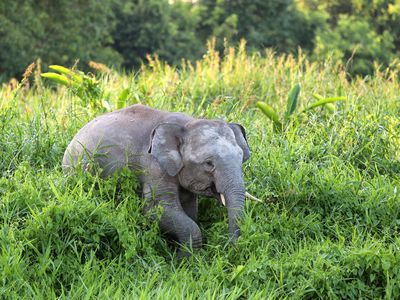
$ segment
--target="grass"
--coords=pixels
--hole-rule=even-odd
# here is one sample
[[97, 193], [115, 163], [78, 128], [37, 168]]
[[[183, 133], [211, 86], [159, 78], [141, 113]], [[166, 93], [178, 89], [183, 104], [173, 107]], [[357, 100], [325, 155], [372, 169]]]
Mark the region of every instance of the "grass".
[[[270, 52], [260, 55], [247, 56], [243, 42], [237, 50], [228, 49], [221, 59], [211, 45], [206, 56], [194, 65], [184, 62], [178, 70], [149, 57], [149, 63], [133, 75], [105, 69], [97, 75], [102, 93], [97, 99], [81, 99], [65, 87], [49, 87], [36, 77], [30, 88], [26, 79], [17, 89], [4, 85], [0, 90], [0, 292], [1, 298], [140, 299], [227, 299], [326, 298], [335, 299], [400, 298], [400, 196], [400, 87], [398, 69], [376, 71], [374, 77], [349, 79], [343, 67], [329, 62], [311, 63], [305, 57], [277, 56]], [[135, 193], [137, 183], [133, 175], [125, 172], [106, 180], [83, 173], [69, 177], [62, 172], [60, 165], [65, 148], [78, 129], [98, 114], [138, 102], [161, 109], [185, 112], [199, 117], [219, 118], [240, 123], [246, 128], [253, 157], [243, 168], [248, 191], [267, 203], [247, 202], [241, 228], [243, 233], [235, 246], [228, 244], [226, 210], [211, 199], [202, 199], [200, 206], [200, 223], [205, 239], [204, 248], [180, 264], [174, 258], [174, 251], [160, 234], [156, 225], [141, 214], [142, 203]], [[303, 114], [292, 120], [282, 133], [274, 132], [272, 124], [254, 104], [258, 101], [266, 101], [278, 111], [285, 111], [288, 90], [299, 81], [303, 87], [298, 104], [301, 110], [313, 102], [312, 93], [325, 96], [346, 96], [348, 100], [337, 104], [334, 114], [320, 108]]]

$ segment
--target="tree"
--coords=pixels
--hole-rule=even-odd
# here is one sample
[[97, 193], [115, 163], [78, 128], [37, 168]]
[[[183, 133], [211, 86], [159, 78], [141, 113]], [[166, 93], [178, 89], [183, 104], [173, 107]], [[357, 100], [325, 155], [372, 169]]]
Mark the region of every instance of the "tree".
[[275, 1], [255, 0], [251, 1], [235, 0], [201, 0], [198, 4], [202, 7], [201, 14], [202, 18], [199, 28], [200, 36], [204, 37], [212, 35], [218, 37], [226, 37], [233, 42], [237, 42], [244, 37], [247, 41], [248, 46], [255, 49], [263, 49], [267, 47], [272, 47], [281, 52], [289, 52], [296, 51], [299, 46], [311, 50], [313, 47], [313, 40], [315, 27], [309, 18], [299, 9], [293, 0], [279, 0]]
[[197, 23], [196, 9], [191, 4], [178, 2], [174, 4], [169, 4], [167, 0], [126, 0], [116, 8], [116, 12], [118, 23], [113, 35], [114, 39], [114, 47], [124, 58], [124, 66], [130, 68], [137, 66], [143, 61], [147, 54], [156, 54], [162, 59], [172, 63], [178, 63], [182, 57], [191, 58], [195, 58], [199, 56], [203, 45], [195, 35], [195, 31]]
[[320, 59], [331, 57], [336, 60], [349, 61], [349, 67], [348, 71], [352, 74], [366, 75], [371, 74], [374, 70], [374, 62], [377, 62], [385, 66], [389, 65], [396, 55], [400, 46], [400, 28], [398, 25], [400, 21], [400, 3], [397, 1], [379, 0], [373, 1], [363, 1], [325, 0], [321, 1], [311, 0], [303, 0], [302, 5], [309, 11], [319, 11], [325, 13], [327, 17], [327, 22], [318, 27], [315, 38], [314, 59]]
[[97, 60], [111, 65], [121, 63], [121, 56], [110, 47], [112, 43], [111, 31], [114, 25], [114, 18], [111, 8], [112, 1], [100, 2], [96, 0], [88, 0], [84, 1], [76, 0], [2, 0], [0, 4], [0, 37], [0, 71], [9, 76], [19, 76], [29, 63], [40, 57], [45, 64], [58, 63], [56, 64], [71, 65], [77, 59], [86, 62], [90, 60]]
[[385, 31], [380, 36], [376, 32], [365, 19], [352, 16], [342, 15], [339, 19], [336, 28], [329, 30], [319, 31], [317, 35], [317, 41], [315, 50], [315, 54], [320, 57], [331, 57], [336, 60], [346, 61], [351, 59], [348, 71], [353, 74], [367, 75], [372, 73], [374, 69], [374, 60], [386, 65], [389, 64], [393, 56], [394, 47], [393, 43], [393, 39], [389, 32]]

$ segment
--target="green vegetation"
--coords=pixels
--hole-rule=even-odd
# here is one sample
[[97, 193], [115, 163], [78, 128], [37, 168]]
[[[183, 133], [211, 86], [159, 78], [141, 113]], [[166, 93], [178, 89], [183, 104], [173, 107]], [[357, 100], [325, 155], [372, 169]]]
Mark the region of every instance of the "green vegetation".
[[[183, 62], [179, 70], [149, 56], [148, 66], [143, 66], [137, 74], [124, 74], [97, 66], [96, 93], [77, 94], [72, 86], [52, 85], [31, 67], [20, 84], [3, 85], [0, 92], [0, 293], [2, 298], [48, 298], [175, 299], [266, 299], [270, 298], [393, 299], [400, 297], [400, 220], [400, 128], [399, 69], [376, 70], [373, 77], [348, 81], [346, 71], [341, 65], [327, 61], [322, 64], [310, 62], [303, 56], [280, 56], [267, 51], [264, 56], [246, 54], [243, 42], [237, 50], [228, 47], [222, 59], [211, 45], [203, 59], [194, 64]], [[84, 173], [68, 176], [61, 171], [62, 155], [68, 143], [80, 127], [100, 113], [138, 102], [161, 109], [185, 112], [196, 116], [240, 122], [246, 129], [253, 156], [244, 168], [248, 191], [266, 203], [247, 201], [241, 234], [235, 247], [228, 243], [226, 210], [212, 199], [201, 199], [200, 222], [205, 241], [204, 248], [182, 263], [175, 262], [173, 249], [159, 233], [157, 226], [141, 215], [141, 201], [135, 193], [137, 182], [127, 171], [106, 180]], [[255, 105], [259, 101], [271, 103], [282, 116], [286, 107], [288, 91], [298, 82], [302, 88], [297, 107], [303, 114], [277, 134], [269, 120]], [[346, 96], [347, 100], [338, 102], [333, 113], [322, 107], [306, 110], [315, 100], [312, 94]]]
[[[257, 105], [266, 116], [274, 122], [274, 128], [277, 132], [281, 132], [284, 126], [289, 126], [294, 113], [297, 107], [298, 100], [301, 88], [300, 84], [298, 82], [290, 91], [288, 95], [286, 111], [284, 115], [284, 124], [280, 121], [277, 113], [271, 106], [264, 102], [258, 100]], [[315, 93], [311, 95], [319, 101], [310, 104], [303, 112], [307, 110], [314, 109], [320, 106], [326, 107], [332, 114], [335, 110], [335, 106], [331, 103], [338, 101], [342, 101], [346, 100], [346, 97], [333, 97], [325, 98]], [[294, 118], [299, 117], [299, 115], [301, 112]]]
[[247, 40], [249, 49], [263, 52], [266, 47], [281, 53], [299, 53], [300, 48], [314, 60], [331, 58], [347, 64], [347, 71], [352, 75], [363, 75], [372, 74], [378, 64], [384, 69], [398, 57], [400, 44], [400, 2], [393, 0], [376, 0], [372, 1], [354, 0], [282, 0], [276, 1], [254, 0], [201, 0], [195, 1], [171, 0], [114, 0], [103, 2], [95, 0], [59, 0], [55, 1], [41, 0], [2, 0], [0, 4], [0, 81], [5, 81], [13, 76], [19, 78], [26, 66], [40, 57], [45, 65], [58, 64], [71, 67], [78, 58], [82, 63], [80, 67], [85, 67], [89, 61], [101, 62], [111, 66], [121, 66], [127, 69], [138, 68], [148, 54], [156, 54], [163, 60], [179, 66], [182, 58], [189, 59], [193, 62], [204, 54], [206, 41], [217, 37], [216, 49], [222, 52], [226, 45], [236, 45], [243, 38]]
[[114, 26], [114, 16], [112, 12], [112, 1], [100, 2], [96, 0], [79, 1], [75, 0], [70, 1], [64, 0], [57, 1], [39, 0], [27, 0], [15, 1], [5, 0], [0, 2], [0, 82], [10, 76], [20, 77], [24, 69], [32, 62], [40, 58], [46, 66], [53, 63], [73, 65], [77, 58], [86, 63], [92, 60], [118, 65], [122, 62], [122, 56], [111, 48], [113, 38], [111, 31]]

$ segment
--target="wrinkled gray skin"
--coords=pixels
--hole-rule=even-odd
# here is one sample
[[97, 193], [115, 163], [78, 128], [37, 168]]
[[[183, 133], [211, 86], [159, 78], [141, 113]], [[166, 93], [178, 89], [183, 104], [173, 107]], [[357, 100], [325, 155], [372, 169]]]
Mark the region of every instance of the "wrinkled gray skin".
[[[220, 194], [224, 195], [228, 212], [230, 237], [233, 243], [239, 235], [238, 223], [244, 207], [245, 189], [242, 174], [242, 163], [250, 158], [250, 154], [243, 127], [238, 124], [230, 124], [217, 120], [196, 119], [183, 114], [160, 111], [141, 105], [134, 105], [130, 107], [100, 116], [83, 127], [72, 140], [64, 154], [63, 168], [68, 169], [80, 162], [86, 169], [91, 161], [102, 168], [102, 176], [107, 176], [126, 166], [135, 171], [142, 170], [139, 180], [142, 184], [143, 196], [146, 201], [147, 210], [156, 205], [160, 205], [164, 208], [159, 225], [162, 231], [174, 237], [179, 243], [191, 246], [194, 251], [202, 246], [202, 236], [196, 221], [198, 213], [198, 204], [197, 195], [211, 196], [222, 202]], [[183, 256], [188, 254], [181, 250], [178, 255]]]

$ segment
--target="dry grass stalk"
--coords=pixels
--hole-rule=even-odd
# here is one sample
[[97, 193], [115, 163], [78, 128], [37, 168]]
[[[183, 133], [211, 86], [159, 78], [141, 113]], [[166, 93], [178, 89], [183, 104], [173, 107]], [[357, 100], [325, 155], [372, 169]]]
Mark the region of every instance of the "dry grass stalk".
[[89, 61], [88, 65], [93, 69], [101, 73], [106, 73], [110, 72], [110, 69], [104, 64], [97, 62], [93, 61]]
[[8, 84], [8, 89], [11, 91], [15, 90], [18, 86], [19, 83], [17, 79], [15, 78], [11, 78]]
[[77, 67], [79, 63], [79, 59], [76, 59], [73, 66], [72, 66], [71, 70], [73, 70], [73, 71], [77, 70]]
[[39, 57], [36, 61], [36, 68], [34, 72], [34, 83], [36, 88], [41, 90], [42, 88], [42, 83], [40, 75], [42, 73], [41, 70], [41, 60]]
[[22, 76], [21, 85], [22, 85], [26, 88], [24, 89], [29, 89], [29, 77], [31, 76], [36, 65], [35, 61], [34, 63], [33, 61], [26, 69]]

